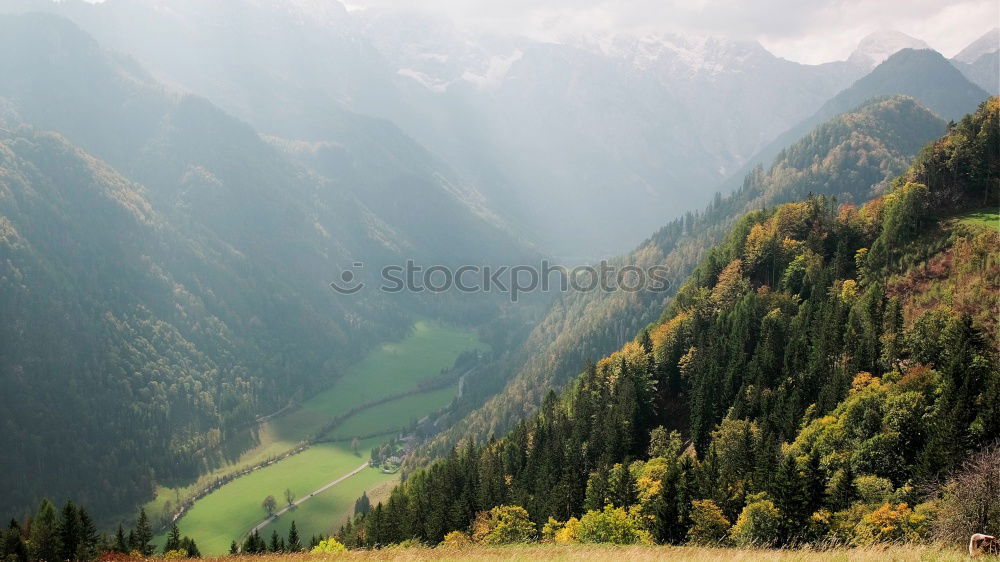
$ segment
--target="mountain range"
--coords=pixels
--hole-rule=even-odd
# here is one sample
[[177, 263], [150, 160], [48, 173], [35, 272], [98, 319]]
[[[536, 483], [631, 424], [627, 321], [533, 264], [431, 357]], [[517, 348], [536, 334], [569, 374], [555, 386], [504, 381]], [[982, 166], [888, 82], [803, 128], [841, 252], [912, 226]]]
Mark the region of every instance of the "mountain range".
[[[814, 114], [827, 101], [898, 49], [925, 46], [918, 40], [884, 30], [864, 39], [848, 61], [807, 66], [775, 57], [756, 42], [663, 35], [637, 38], [619, 36], [586, 38], [564, 43], [544, 43], [516, 36], [474, 34], [447, 21], [420, 14], [346, 10], [337, 2], [303, 1], [277, 4], [250, 0], [227, 0], [222, 2], [121, 0], [93, 4], [81, 1], [4, 0], [0, 11], [49, 10], [71, 19], [109, 49], [131, 55], [165, 82], [200, 94], [268, 135], [311, 141], [331, 140], [345, 111], [384, 118], [446, 162], [485, 197], [486, 204], [550, 254], [580, 260], [615, 254], [639, 241], [667, 218], [701, 207], [711, 199], [711, 189], [729, 177], [743, 178], [746, 164], [780, 134]], [[616, 209], [620, 229], [600, 228], [610, 209]], [[988, 36], [976, 50], [986, 52], [995, 41]]]

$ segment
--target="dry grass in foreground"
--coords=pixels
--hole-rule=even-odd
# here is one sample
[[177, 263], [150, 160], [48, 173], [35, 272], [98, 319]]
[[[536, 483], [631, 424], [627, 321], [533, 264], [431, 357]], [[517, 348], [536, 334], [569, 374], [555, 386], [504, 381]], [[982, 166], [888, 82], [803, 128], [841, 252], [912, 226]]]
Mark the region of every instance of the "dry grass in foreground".
[[403, 561], [438, 560], [442, 561], [491, 560], [537, 562], [541, 560], [574, 561], [616, 561], [643, 560], [736, 562], [754, 560], [783, 562], [842, 561], [880, 562], [893, 561], [966, 561], [970, 560], [997, 561], [997, 556], [972, 559], [958, 547], [908, 545], [826, 550], [822, 551], [802, 550], [749, 550], [726, 548], [709, 548], [674, 546], [547, 545], [537, 544], [521, 546], [491, 547], [476, 546], [462, 549], [452, 549], [417, 547], [391, 548], [373, 551], [355, 551], [334, 555], [313, 555], [305, 554], [232, 557], [213, 559], [219, 562], [266, 562], [272, 560], [284, 562], [317, 562], [323, 560], [354, 561], [396, 560]]

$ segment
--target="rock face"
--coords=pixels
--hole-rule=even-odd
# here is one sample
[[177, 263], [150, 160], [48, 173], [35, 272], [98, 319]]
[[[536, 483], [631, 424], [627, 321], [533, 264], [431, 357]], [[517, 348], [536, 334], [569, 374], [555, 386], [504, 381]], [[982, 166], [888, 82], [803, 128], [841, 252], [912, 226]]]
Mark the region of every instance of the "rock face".
[[894, 54], [903, 49], [909, 48], [914, 49], [928, 49], [932, 48], [925, 42], [894, 30], [881, 30], [868, 35], [863, 39], [847, 61], [850, 63], [856, 65], [867, 70], [873, 69]]

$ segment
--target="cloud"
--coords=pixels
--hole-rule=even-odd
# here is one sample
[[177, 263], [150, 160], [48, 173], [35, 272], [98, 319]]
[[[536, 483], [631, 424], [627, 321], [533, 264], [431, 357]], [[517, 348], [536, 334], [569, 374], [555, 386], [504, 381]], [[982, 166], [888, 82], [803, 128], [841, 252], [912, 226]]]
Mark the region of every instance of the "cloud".
[[[813, 63], [845, 59], [863, 36], [879, 29], [895, 29], [924, 40], [947, 56], [951, 56], [1000, 22], [1000, 5], [994, 0], [813, 0], [635, 0], [628, 2], [595, 0], [421, 0], [420, 10], [446, 16], [461, 25], [493, 31], [511, 32], [545, 40], [559, 41], [573, 36], [609, 33], [638, 34], [672, 32], [757, 40], [774, 53], [792, 60]], [[398, 0], [350, 0], [351, 8], [396, 9], [413, 9], [412, 5]]]

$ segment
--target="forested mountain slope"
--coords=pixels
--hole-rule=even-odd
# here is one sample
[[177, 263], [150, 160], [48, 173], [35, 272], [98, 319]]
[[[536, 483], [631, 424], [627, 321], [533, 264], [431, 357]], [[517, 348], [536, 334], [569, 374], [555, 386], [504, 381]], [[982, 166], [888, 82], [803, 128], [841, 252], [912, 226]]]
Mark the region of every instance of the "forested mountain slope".
[[941, 55], [935, 51], [926, 49], [904, 49], [889, 57], [868, 74], [860, 78], [851, 85], [823, 104], [814, 114], [778, 136], [749, 160], [739, 172], [731, 176], [722, 184], [724, 190], [737, 187], [747, 173], [755, 166], [767, 163], [784, 148], [819, 124], [870, 99], [883, 96], [900, 95], [910, 96], [945, 120], [956, 120], [976, 109], [990, 94], [969, 80]]
[[[369, 271], [409, 258], [429, 262], [505, 263], [536, 255], [460, 186], [448, 181], [447, 170], [412, 143], [395, 142], [392, 130], [371, 140], [367, 151], [343, 151], [324, 177], [293, 162], [246, 125], [201, 98], [170, 92], [131, 61], [108, 53], [66, 19], [31, 13], [24, 16], [0, 16], [0, 172], [2, 241], [4, 353], [0, 354], [0, 380], [5, 387], [0, 444], [8, 469], [0, 477], [0, 507], [17, 512], [37, 504], [43, 493], [82, 500], [100, 518], [149, 498], [156, 482], [182, 483], [234, 451], [229, 437], [246, 430], [257, 416], [271, 413], [332, 382], [344, 368], [377, 343], [404, 335], [426, 303], [414, 298], [388, 299], [378, 291], [342, 298], [328, 287], [344, 268], [363, 255]], [[388, 185], [397, 193], [413, 192], [405, 211], [425, 214], [425, 223], [402, 222], [393, 199], [361, 198], [358, 193], [377, 193]], [[482, 305], [475, 310], [485, 322], [496, 311]]]
[[[387, 500], [339, 534], [347, 544], [384, 545], [412, 538], [436, 544], [450, 531], [473, 531], [473, 539], [489, 541], [491, 532], [519, 524], [518, 508], [487, 511], [496, 506], [520, 506], [526, 510], [529, 538], [540, 526], [549, 539], [575, 541], [590, 531], [615, 542], [732, 542], [757, 546], [826, 539], [861, 543], [907, 540], [928, 536], [939, 510], [970, 508], [955, 501], [954, 490], [929, 486], [1000, 436], [1000, 371], [995, 343], [1000, 267], [995, 251], [1000, 238], [997, 228], [955, 220], [965, 212], [1000, 205], [1000, 99], [991, 99], [926, 148], [886, 194], [861, 206], [839, 205], [824, 195], [745, 214], [720, 245], [709, 251], [656, 323], [615, 353], [590, 366], [560, 397], [550, 393], [540, 412], [501, 439], [468, 446], [408, 478]], [[1000, 513], [986, 510], [974, 524], [987, 528], [1000, 522]], [[683, 451], [680, 434], [669, 437], [662, 426], [681, 428], [694, 447]]]
[[[608, 354], [657, 317], [671, 295], [712, 246], [719, 242], [739, 216], [751, 210], [800, 199], [811, 193], [837, 197], [840, 201], [859, 203], [879, 193], [889, 179], [903, 172], [920, 147], [943, 132], [946, 124], [910, 98], [897, 97], [869, 102], [820, 126], [779, 155], [768, 170], [755, 169], [736, 193], [718, 199], [702, 213], [693, 213], [664, 227], [629, 255], [615, 262], [643, 265], [666, 264], [676, 285], [668, 292], [570, 292], [563, 295], [534, 330], [518, 354], [481, 371], [492, 377], [469, 381], [463, 400], [457, 404], [452, 416], [465, 416], [434, 442], [418, 462], [446, 453], [451, 446], [467, 436], [482, 441], [492, 434], [503, 434], [535, 410], [549, 389], [560, 388], [579, 373], [585, 361]], [[517, 373], [507, 382], [505, 370]]]

